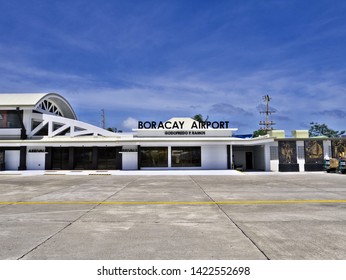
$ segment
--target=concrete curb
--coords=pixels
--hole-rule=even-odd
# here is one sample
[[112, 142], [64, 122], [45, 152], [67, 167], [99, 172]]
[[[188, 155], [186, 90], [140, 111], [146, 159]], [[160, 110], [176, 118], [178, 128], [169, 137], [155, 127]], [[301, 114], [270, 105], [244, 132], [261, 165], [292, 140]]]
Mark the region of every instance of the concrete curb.
[[49, 175], [55, 175], [84, 176], [88, 175], [99, 176], [105, 175], [126, 176], [179, 176], [179, 175], [183, 176], [190, 175], [198, 176], [223, 175], [223, 176], [246, 175], [240, 171], [232, 170], [131, 170], [104, 170], [100, 171], [94, 170], [52, 170], [54, 171], [46, 170], [31, 170], [29, 171], [1, 171], [0, 175], [30, 176]]

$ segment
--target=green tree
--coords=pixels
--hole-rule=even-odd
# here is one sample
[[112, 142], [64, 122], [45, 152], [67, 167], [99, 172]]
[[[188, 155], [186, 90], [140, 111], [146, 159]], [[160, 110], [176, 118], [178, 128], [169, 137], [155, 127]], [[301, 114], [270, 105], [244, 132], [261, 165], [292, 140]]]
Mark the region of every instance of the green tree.
[[310, 137], [325, 136], [331, 138], [337, 138], [342, 136], [345, 132], [346, 131], [339, 131], [331, 129], [325, 124], [318, 124], [320, 123], [311, 122], [310, 124], [311, 126], [309, 130], [309, 135]]
[[197, 114], [192, 117], [192, 118], [197, 121], [199, 122], [203, 122], [208, 120], [209, 116], [208, 115], [206, 119], [203, 119], [205, 118], [201, 115], [203, 114]]
[[267, 131], [264, 129], [259, 129], [253, 132], [253, 138], [265, 135], [267, 134]]
[[107, 130], [112, 132], [116, 133], [119, 132], [117, 133], [122, 133], [122, 130], [118, 130], [117, 128], [113, 127], [108, 127]]

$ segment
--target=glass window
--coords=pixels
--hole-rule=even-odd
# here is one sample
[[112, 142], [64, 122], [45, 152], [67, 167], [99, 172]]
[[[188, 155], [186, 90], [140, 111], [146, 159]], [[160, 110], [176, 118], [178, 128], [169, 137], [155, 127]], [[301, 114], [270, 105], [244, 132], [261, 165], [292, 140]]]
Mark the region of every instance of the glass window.
[[74, 169], [92, 169], [92, 148], [75, 148], [74, 151]]
[[201, 147], [172, 147], [172, 153], [171, 151], [172, 159], [172, 167], [200, 167], [201, 165]]
[[[0, 110], [0, 128], [21, 128], [21, 123], [18, 116], [18, 112], [15, 110]], [[23, 111], [20, 111], [19, 114], [20, 114], [20, 118], [23, 119]]]
[[69, 169], [69, 148], [53, 148], [52, 151], [52, 169], [60, 169], [64, 170]]
[[98, 169], [117, 169], [117, 157], [119, 152], [116, 147], [108, 147], [106, 148], [98, 148]]
[[278, 147], [274, 146], [271, 146], [270, 149], [270, 160], [278, 160], [279, 156], [278, 158]]
[[168, 167], [168, 148], [166, 147], [141, 147], [141, 167]]
[[305, 146], [297, 146], [297, 153], [298, 159], [303, 159], [305, 158], [304, 147]]

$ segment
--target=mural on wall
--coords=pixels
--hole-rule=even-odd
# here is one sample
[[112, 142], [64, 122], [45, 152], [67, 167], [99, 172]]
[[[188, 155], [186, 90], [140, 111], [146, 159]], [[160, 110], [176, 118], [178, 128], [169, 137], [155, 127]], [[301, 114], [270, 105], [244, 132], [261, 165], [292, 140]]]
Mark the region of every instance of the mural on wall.
[[323, 162], [324, 155], [323, 154], [323, 141], [317, 140], [314, 140], [310, 141], [305, 141], [305, 163], [308, 164], [322, 164]]
[[282, 164], [296, 164], [297, 162], [296, 142], [294, 141], [279, 141], [279, 163]]
[[332, 157], [337, 158], [341, 157], [345, 157], [346, 155], [346, 140], [333, 140], [331, 141], [332, 149]]

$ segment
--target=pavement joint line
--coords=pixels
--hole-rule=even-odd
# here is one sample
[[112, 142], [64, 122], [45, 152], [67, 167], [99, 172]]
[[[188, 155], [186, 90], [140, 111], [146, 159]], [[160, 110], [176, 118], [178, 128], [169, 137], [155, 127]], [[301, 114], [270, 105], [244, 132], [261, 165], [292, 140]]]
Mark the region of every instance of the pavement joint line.
[[[238, 224], [233, 220], [231, 216], [227, 214], [220, 204], [216, 204], [216, 205], [220, 211], [224, 214], [229, 221], [248, 239], [266, 259], [269, 260], [269, 258], [266, 254], [257, 244]], [[215, 203], [216, 201], [203, 189], [201, 185], [194, 180], [193, 177], [190, 176], [190, 178], [196, 186], [198, 186], [204, 193], [209, 199]]]
[[[89, 213], [93, 210], [103, 202], [115, 195], [132, 183], [138, 179], [135, 179], [130, 182], [126, 183], [122, 188], [106, 198], [102, 201], [100, 201], [95, 205], [86, 211], [81, 215], [66, 225], [55, 233], [50, 236], [45, 240], [37, 245], [27, 252], [17, 259], [17, 260], [21, 260], [22, 259], [29, 254], [37, 249], [42, 245], [56, 236], [76, 222]], [[1, 206], [1, 202], [0, 204]]]
[[[75, 187], [75, 185], [68, 185], [61, 188], [57, 189], [54, 189], [45, 193], [42, 193], [31, 198], [31, 199], [35, 199], [36, 197], [36, 199], [42, 196], [44, 196], [50, 194], [54, 194], [52, 193], [58, 192], [69, 189]], [[24, 202], [26, 201], [22, 201], [20, 202]]]
[[342, 200], [255, 200], [233, 201], [0, 201], [0, 205], [64, 205], [76, 205], [81, 204], [98, 205], [257, 205], [290, 204], [319, 204], [329, 203], [333, 204], [342, 203], [346, 203], [346, 199]]

